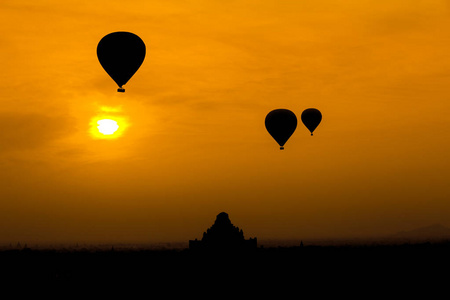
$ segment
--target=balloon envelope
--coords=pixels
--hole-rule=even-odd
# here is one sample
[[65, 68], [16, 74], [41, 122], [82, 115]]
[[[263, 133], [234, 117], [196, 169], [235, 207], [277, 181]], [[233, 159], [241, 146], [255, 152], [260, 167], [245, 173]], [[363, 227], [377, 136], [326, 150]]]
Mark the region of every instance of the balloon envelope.
[[269, 133], [275, 140], [280, 146], [280, 150], [284, 149], [284, 145], [290, 137], [294, 132], [297, 126], [297, 120], [296, 116], [292, 111], [285, 109], [277, 109], [268, 113], [265, 119], [265, 124], [266, 128]]
[[126, 84], [139, 68], [144, 60], [146, 52], [146, 48], [144, 42], [135, 34], [128, 32], [114, 32], [107, 35], [101, 39], [97, 47], [97, 55], [100, 63], [104, 69], [117, 84], [119, 87], [118, 91], [122, 92], [125, 90], [121, 87]]
[[308, 129], [311, 133], [313, 136], [313, 132], [317, 127], [320, 123], [322, 119], [322, 115], [320, 111], [314, 108], [311, 108], [307, 109], [302, 112], [301, 119], [303, 123]]

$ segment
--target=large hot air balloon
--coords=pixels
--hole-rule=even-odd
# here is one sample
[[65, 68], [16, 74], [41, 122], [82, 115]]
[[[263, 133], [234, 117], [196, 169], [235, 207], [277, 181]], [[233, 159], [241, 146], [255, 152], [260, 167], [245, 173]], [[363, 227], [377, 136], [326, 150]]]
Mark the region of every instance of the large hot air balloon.
[[126, 84], [139, 68], [144, 60], [146, 52], [146, 48], [144, 43], [141, 38], [134, 34], [129, 32], [113, 32], [103, 37], [100, 41], [97, 47], [97, 55], [100, 63], [104, 69], [117, 84], [119, 87], [118, 92], [123, 92], [126, 90], [122, 86]]
[[308, 108], [302, 112], [301, 119], [303, 123], [308, 129], [311, 133], [311, 136], [313, 136], [313, 132], [317, 127], [320, 123], [322, 119], [322, 115], [320, 111], [314, 108]]
[[296, 115], [292, 111], [285, 109], [277, 109], [268, 113], [265, 119], [265, 124], [266, 128], [269, 133], [275, 140], [280, 146], [280, 150], [284, 150], [284, 145], [290, 137], [294, 132], [297, 126], [297, 120]]

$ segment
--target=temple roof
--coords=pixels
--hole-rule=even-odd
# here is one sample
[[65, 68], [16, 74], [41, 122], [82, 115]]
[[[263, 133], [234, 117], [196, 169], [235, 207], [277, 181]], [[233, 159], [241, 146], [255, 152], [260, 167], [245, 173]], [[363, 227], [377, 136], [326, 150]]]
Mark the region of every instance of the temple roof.
[[201, 247], [211, 249], [228, 249], [235, 248], [233, 249], [242, 248], [256, 248], [256, 238], [248, 240], [244, 240], [244, 235], [242, 230], [232, 224], [227, 213], [221, 211], [216, 217], [214, 224], [203, 233], [203, 238], [199, 241], [190, 241], [190, 248], [196, 248]]
[[218, 214], [214, 223], [203, 235], [202, 241], [210, 241], [219, 242], [221, 241], [229, 243], [229, 242], [238, 241], [244, 240], [244, 236], [242, 230], [232, 224], [227, 213], [223, 212]]

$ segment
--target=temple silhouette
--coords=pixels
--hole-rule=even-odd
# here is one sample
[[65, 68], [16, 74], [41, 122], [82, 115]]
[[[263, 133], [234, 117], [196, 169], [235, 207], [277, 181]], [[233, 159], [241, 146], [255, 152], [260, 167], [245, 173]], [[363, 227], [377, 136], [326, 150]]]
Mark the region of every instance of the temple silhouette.
[[217, 216], [214, 224], [204, 232], [201, 240], [189, 240], [189, 250], [196, 252], [214, 252], [218, 251], [233, 252], [249, 251], [256, 250], [257, 246], [257, 238], [251, 238], [246, 241], [242, 230], [232, 224], [227, 213], [221, 212]]

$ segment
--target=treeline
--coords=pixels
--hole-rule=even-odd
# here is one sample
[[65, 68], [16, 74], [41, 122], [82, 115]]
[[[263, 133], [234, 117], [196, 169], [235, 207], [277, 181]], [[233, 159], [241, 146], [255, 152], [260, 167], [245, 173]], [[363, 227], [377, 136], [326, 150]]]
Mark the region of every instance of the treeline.
[[450, 242], [432, 243], [389, 245], [300, 246], [288, 247], [258, 247], [255, 251], [241, 252], [224, 251], [208, 252], [193, 252], [188, 249], [154, 250], [133, 249], [119, 250], [112, 248], [108, 250], [85, 249], [81, 250], [34, 250], [30, 248], [6, 250], [0, 251], [0, 263], [2, 267], [2, 275], [12, 278], [69, 279], [71, 278], [103, 280], [119, 279], [124, 280], [150, 280], [155, 281], [178, 280], [211, 280], [212, 277], [225, 278], [229, 273], [239, 279], [256, 278], [277, 280], [289, 273], [298, 276], [330, 276], [334, 274], [338, 276], [361, 274], [370, 275], [383, 273], [388, 276], [410, 272], [432, 272], [438, 266], [443, 269], [450, 253]]

